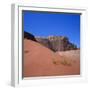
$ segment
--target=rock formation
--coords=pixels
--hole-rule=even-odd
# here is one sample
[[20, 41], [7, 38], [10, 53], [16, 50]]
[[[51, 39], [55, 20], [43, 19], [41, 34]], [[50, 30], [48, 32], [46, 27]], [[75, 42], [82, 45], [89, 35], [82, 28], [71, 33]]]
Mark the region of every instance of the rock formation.
[[24, 31], [24, 38], [29, 39], [35, 41], [36, 41], [35, 37], [33, 37], [35, 36], [29, 33]]
[[42, 37], [36, 37], [33, 35], [29, 33], [25, 32], [24, 33], [24, 38], [32, 40], [38, 42], [48, 48], [56, 52], [57, 51], [61, 51], [72, 50], [76, 50], [77, 48], [77, 46], [70, 42], [67, 37], [61, 36], [56, 36]]
[[73, 50], [77, 49], [77, 46], [69, 42], [68, 38], [67, 37], [59, 36], [50, 36], [45, 38], [39, 37], [35, 37], [38, 42], [49, 48], [54, 51], [60, 51]]
[[48, 38], [36, 37], [35, 37], [38, 42], [47, 47], [53, 50], [52, 45], [52, 44]]

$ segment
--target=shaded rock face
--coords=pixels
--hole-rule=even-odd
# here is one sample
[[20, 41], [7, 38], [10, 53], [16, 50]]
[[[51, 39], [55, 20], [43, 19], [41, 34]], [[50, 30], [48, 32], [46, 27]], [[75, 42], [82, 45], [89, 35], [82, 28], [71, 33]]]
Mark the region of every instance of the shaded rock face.
[[24, 38], [29, 39], [35, 41], [36, 41], [35, 37], [33, 37], [35, 36], [29, 33], [24, 31]]
[[40, 43], [54, 51], [60, 51], [73, 50], [77, 49], [77, 46], [69, 42], [68, 38], [67, 37], [57, 36], [50, 36], [46, 38], [38, 37], [36, 37], [36, 40]]

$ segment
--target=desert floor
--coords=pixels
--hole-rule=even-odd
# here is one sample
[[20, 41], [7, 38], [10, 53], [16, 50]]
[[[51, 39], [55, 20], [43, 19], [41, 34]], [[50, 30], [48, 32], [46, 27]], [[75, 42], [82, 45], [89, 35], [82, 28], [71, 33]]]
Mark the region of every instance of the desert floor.
[[56, 76], [71, 75], [79, 75], [80, 73], [80, 50], [74, 50], [59, 52], [54, 52], [51, 50], [38, 43], [31, 40], [25, 39], [24, 40], [24, 54], [23, 69], [23, 77], [28, 77], [43, 76]]

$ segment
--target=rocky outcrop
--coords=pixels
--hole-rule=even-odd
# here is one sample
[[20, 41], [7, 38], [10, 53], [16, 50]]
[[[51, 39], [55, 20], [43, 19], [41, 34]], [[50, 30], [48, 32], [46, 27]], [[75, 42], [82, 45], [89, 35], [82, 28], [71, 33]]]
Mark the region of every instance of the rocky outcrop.
[[36, 40], [43, 45], [51, 49], [52, 49], [52, 45], [48, 38], [46, 38], [36, 37]]
[[33, 37], [35, 36], [29, 33], [24, 31], [24, 38], [29, 39], [35, 41], [36, 41], [35, 37]]
[[59, 36], [50, 36], [48, 37], [44, 38], [46, 37], [42, 38], [44, 37], [35, 37], [38, 42], [49, 48], [54, 51], [60, 51], [73, 50], [77, 49], [77, 46], [73, 44], [70, 42], [69, 41], [67, 37]]
[[56, 36], [42, 37], [36, 37], [33, 35], [27, 32], [24, 32], [24, 38], [32, 40], [36, 42], [38, 42], [48, 48], [56, 52], [57, 51], [61, 51], [72, 50], [76, 50], [77, 48], [77, 46], [70, 42], [67, 37], [61, 36]]

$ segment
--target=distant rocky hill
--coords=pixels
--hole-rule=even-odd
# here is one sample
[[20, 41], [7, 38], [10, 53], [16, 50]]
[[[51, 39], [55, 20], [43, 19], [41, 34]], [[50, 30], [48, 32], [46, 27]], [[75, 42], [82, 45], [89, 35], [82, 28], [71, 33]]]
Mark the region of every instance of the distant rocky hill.
[[41, 37], [36, 37], [33, 35], [28, 33], [28, 34], [25, 32], [24, 31], [25, 36], [24, 34], [24, 38], [30, 39], [31, 40], [36, 41], [40, 43], [46, 47], [51, 49], [52, 50], [56, 52], [57, 51], [61, 51], [72, 50], [76, 50], [77, 48], [77, 46], [70, 42], [68, 38], [63, 36], [55, 36]]
[[50, 36], [45, 38], [39, 37], [35, 37], [38, 42], [51, 49], [54, 51], [60, 51], [73, 50], [77, 49], [77, 46], [73, 44], [69, 41], [67, 37], [59, 36]]
[[24, 38], [29, 39], [35, 41], [37, 40], [35, 38], [34, 35], [24, 31]]

